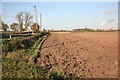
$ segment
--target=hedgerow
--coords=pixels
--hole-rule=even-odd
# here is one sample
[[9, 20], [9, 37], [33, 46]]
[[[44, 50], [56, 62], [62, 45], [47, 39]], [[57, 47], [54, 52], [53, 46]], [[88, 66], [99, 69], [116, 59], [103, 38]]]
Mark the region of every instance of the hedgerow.
[[[37, 46], [35, 45], [37, 45], [39, 41], [38, 41], [41, 36], [44, 40], [44, 35], [49, 34], [47, 33], [40, 33], [42, 34], [31, 36], [32, 37], [22, 38], [23, 37], [8, 40], [4, 40], [3, 43], [2, 47], [4, 48], [3, 53], [3, 54], [2, 61], [3, 59], [2, 66], [3, 64], [2, 73], [2, 77], [3, 79], [10, 78], [33, 78], [31, 79], [36, 78], [51, 78], [47, 76], [53, 73], [54, 75], [54, 69], [52, 72], [51, 70], [46, 68], [42, 68], [37, 65], [36, 65], [35, 61], [34, 61], [37, 56], [38, 58], [38, 54], [40, 54], [40, 52], [38, 46], [40, 47], [41, 43]], [[62, 76], [60, 75], [62, 74], [58, 74], [58, 77]]]

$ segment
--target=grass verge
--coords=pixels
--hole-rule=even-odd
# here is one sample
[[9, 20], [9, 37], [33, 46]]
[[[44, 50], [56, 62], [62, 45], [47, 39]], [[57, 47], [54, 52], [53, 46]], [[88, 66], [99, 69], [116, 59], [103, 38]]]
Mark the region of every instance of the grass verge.
[[34, 61], [37, 56], [38, 58], [39, 50], [40, 49], [36, 48], [40, 46], [36, 45], [42, 41], [43, 40], [39, 41], [37, 41], [41, 38], [44, 39], [44, 36], [48, 33], [40, 33], [39, 35], [35, 35], [31, 37], [23, 38], [22, 37], [9, 40], [3, 40], [2, 43], [3, 41], [2, 48], [3, 46], [2, 62], [3, 67], [2, 70], [2, 77], [3, 79], [10, 78], [36, 78], [34, 79], [39, 78], [46, 78], [47, 75], [49, 71], [50, 70], [46, 69], [40, 68], [36, 66], [35, 61]]

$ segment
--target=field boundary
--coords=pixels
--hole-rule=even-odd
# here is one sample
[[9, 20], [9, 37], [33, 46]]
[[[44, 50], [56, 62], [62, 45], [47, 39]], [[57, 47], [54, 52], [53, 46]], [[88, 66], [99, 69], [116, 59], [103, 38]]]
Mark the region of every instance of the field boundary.
[[38, 40], [38, 43], [35, 47], [35, 52], [37, 52], [36, 56], [34, 60], [35, 63], [37, 63], [38, 59], [40, 56], [42, 46], [44, 42], [49, 36], [51, 34], [46, 34], [48, 35], [43, 36], [43, 38]]

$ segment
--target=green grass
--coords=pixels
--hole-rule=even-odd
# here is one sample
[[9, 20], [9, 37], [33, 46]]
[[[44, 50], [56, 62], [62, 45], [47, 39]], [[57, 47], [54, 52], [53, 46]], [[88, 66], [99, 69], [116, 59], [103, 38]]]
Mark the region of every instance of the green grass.
[[[6, 39], [2, 40], [3, 44], [2, 46], [3, 48], [2, 61], [3, 59], [2, 66], [2, 77], [3, 79], [8, 78], [48, 78], [55, 79], [53, 78], [62, 79], [64, 76], [64, 74], [58, 67], [49, 69], [45, 68], [41, 68], [37, 65], [36, 64], [35, 60], [37, 59], [40, 54], [39, 48], [40, 48], [42, 44], [44, 39], [45, 39], [44, 35], [47, 35], [44, 33], [40, 33], [42, 34], [32, 36], [32, 37], [23, 38], [23, 37], [13, 39], [9, 40]], [[38, 41], [40, 37], [41, 38], [43, 39], [39, 41]]]
[[[23, 50], [14, 51], [12, 52], [7, 54], [7, 56], [3, 56], [3, 78], [41, 78], [46, 76], [46, 72], [49, 72], [45, 69], [41, 69], [43, 68], [40, 69], [39, 67], [37, 67], [33, 60], [30, 59], [32, 55], [31, 53], [30, 53], [31, 55], [27, 55], [23, 53], [27, 53], [25, 52], [25, 50], [21, 49]], [[26, 54], [29, 54], [29, 51], [28, 53]]]

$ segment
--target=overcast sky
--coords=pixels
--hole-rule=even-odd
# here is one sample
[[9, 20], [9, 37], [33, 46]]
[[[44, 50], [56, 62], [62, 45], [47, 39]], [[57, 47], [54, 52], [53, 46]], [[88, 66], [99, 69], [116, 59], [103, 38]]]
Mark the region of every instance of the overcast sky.
[[[40, 13], [42, 13], [42, 24], [44, 28], [49, 29], [71, 29], [80, 28], [84, 28], [86, 27], [95, 29], [98, 28], [102, 29], [117, 28], [118, 26], [118, 3], [116, 2], [3, 2], [2, 5], [2, 20], [9, 25], [14, 22], [17, 22], [16, 18], [16, 14], [22, 11], [26, 11], [31, 13], [31, 15], [35, 16], [34, 6], [35, 4], [37, 9], [38, 22], [40, 22], [39, 17], [40, 17]], [[33, 18], [33, 22], [35, 22], [35, 17]]]

